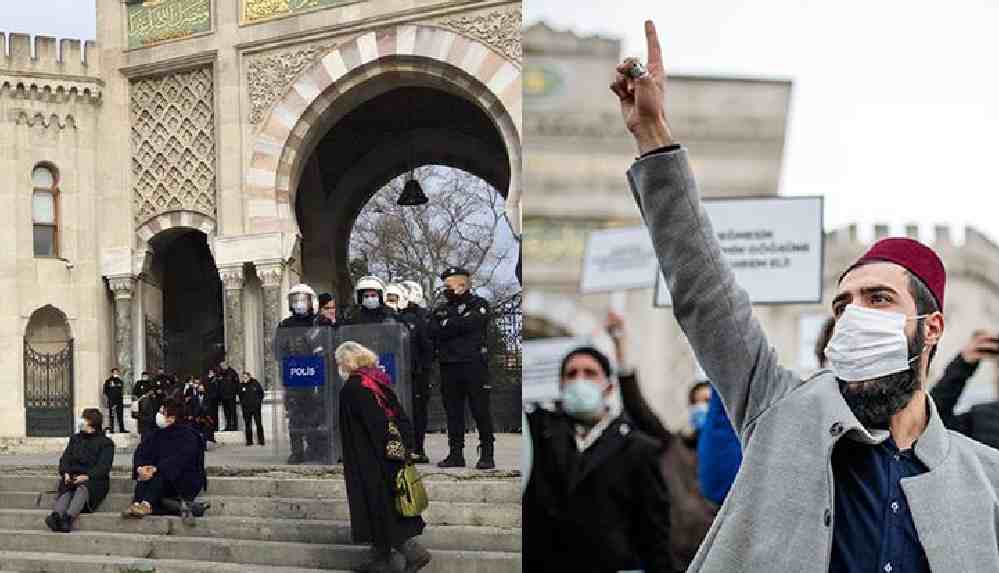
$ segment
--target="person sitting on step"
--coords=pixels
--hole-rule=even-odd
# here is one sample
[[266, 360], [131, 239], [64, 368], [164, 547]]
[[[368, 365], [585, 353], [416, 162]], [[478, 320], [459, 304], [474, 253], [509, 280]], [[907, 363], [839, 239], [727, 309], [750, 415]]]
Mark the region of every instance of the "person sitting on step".
[[84, 410], [78, 424], [79, 433], [73, 435], [59, 461], [59, 472], [60, 478], [57, 497], [53, 512], [46, 517], [45, 522], [52, 531], [69, 533], [73, 520], [82, 512], [94, 512], [108, 493], [110, 484], [110, 471], [113, 464], [115, 446], [112, 440], [106, 436], [103, 427], [103, 416], [99, 409], [89, 408]]
[[[207, 486], [207, 480], [204, 461], [205, 443], [204, 437], [190, 425], [182, 422], [183, 404], [176, 401], [169, 401], [163, 407], [156, 420], [157, 428], [148, 439], [140, 444], [134, 455], [133, 479], [137, 481], [133, 502], [122, 515], [127, 518], [141, 518], [152, 513], [169, 514], [178, 509], [184, 525], [193, 525], [193, 517], [197, 513], [192, 505], [196, 497]], [[179, 499], [178, 505], [164, 501], [171, 498]]]

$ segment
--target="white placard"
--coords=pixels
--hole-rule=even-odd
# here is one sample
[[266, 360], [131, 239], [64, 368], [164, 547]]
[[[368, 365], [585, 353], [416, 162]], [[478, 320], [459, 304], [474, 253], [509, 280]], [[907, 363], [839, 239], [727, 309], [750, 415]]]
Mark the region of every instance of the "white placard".
[[[703, 202], [722, 250], [733, 270], [737, 283], [746, 290], [754, 303], [815, 303], [822, 300], [823, 243], [823, 197], [776, 197], [772, 198], [703, 200]], [[660, 272], [656, 283], [655, 306], [668, 306], [672, 304], [670, 295]]]
[[632, 289], [651, 288], [655, 285], [658, 264], [648, 231], [644, 226], [593, 231], [588, 234], [582, 270], [580, 292], [584, 294]]
[[526, 340], [522, 342], [523, 371], [522, 382], [522, 400], [525, 403], [553, 401], [559, 396], [559, 369], [563, 358], [571, 349], [590, 343], [589, 339], [583, 338], [562, 337], [534, 340]]

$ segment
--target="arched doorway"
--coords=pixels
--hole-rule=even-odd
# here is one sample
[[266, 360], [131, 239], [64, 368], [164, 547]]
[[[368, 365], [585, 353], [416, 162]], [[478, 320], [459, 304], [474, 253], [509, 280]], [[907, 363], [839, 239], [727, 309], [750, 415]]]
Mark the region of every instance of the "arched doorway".
[[62, 437], [71, 435], [74, 429], [73, 404], [73, 341], [66, 314], [49, 304], [32, 313], [25, 331], [23, 363], [24, 371], [26, 422], [26, 434], [30, 437]]
[[[183, 226], [161, 231], [148, 242], [153, 252], [149, 275], [159, 291], [162, 307], [151, 313], [154, 318], [147, 318], [146, 347], [146, 370], [161, 366], [168, 372], [179, 376], [202, 375], [209, 367], [218, 363], [224, 355], [224, 337], [222, 285], [206, 235], [200, 231]], [[157, 344], [147, 328], [151, 322], [161, 333], [160, 348], [150, 348], [150, 344]], [[156, 315], [162, 322], [156, 325]], [[162, 364], [153, 364], [158, 358]]]

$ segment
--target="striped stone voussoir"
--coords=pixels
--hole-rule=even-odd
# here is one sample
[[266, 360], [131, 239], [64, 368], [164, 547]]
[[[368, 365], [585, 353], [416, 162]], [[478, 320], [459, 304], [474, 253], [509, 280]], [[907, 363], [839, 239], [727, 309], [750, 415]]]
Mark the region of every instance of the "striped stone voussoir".
[[190, 211], [173, 211], [160, 214], [148, 220], [135, 231], [143, 243], [147, 243], [155, 236], [162, 231], [173, 228], [187, 228], [199, 230], [209, 236], [213, 235], [216, 225], [215, 221], [210, 217], [201, 213]]
[[521, 129], [521, 68], [486, 45], [449, 30], [432, 26], [407, 24], [363, 33], [340, 45], [304, 70], [260, 124], [254, 140], [251, 162], [244, 181], [250, 234], [296, 230], [291, 200], [292, 169], [301, 153], [309, 151], [305, 147], [306, 136], [339, 94], [382, 73], [396, 69], [414, 69], [414, 61], [420, 73], [430, 75], [459, 88], [496, 120], [505, 140], [519, 142]]

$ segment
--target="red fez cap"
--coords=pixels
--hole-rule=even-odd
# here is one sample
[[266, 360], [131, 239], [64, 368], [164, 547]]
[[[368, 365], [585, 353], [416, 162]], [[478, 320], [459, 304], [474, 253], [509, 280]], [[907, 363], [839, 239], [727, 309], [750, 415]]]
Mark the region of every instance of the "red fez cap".
[[890, 237], [878, 241], [859, 259], [840, 276], [840, 282], [848, 272], [865, 263], [872, 262], [890, 262], [900, 265], [921, 280], [927, 287], [935, 298], [939, 308], [943, 310], [944, 293], [946, 278], [946, 273], [942, 262], [934, 251], [925, 245], [913, 239], [905, 237]]

